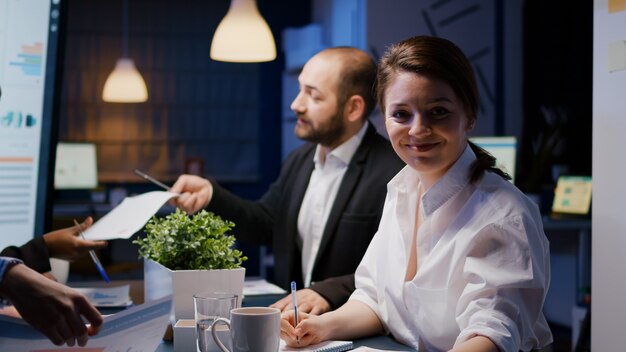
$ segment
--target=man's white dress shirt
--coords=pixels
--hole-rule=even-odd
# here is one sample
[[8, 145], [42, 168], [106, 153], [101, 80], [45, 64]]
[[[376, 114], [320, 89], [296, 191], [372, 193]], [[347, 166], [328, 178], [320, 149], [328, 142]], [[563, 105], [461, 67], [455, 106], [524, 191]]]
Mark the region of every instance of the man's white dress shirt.
[[310, 286], [313, 268], [326, 223], [340, 186], [341, 182], [351, 160], [362, 141], [368, 126], [370, 122], [366, 122], [362, 127], [359, 132], [325, 156], [324, 163], [320, 157], [323, 148], [318, 144], [314, 158], [314, 166], [298, 217], [298, 231], [303, 244], [302, 255], [302, 268], [305, 288]]
[[379, 228], [356, 272], [356, 290], [350, 298], [364, 302], [376, 313], [386, 329], [401, 342], [424, 351], [448, 350], [476, 335], [488, 336], [502, 351], [528, 350], [542, 347], [552, 342], [552, 336], [542, 312], [543, 304], [550, 280], [549, 244], [544, 234], [541, 217], [536, 205], [510, 183], [494, 173], [488, 172], [476, 183], [470, 184], [468, 178], [470, 167], [476, 158], [469, 145], [457, 161], [440, 180], [424, 193], [419, 210], [423, 218], [417, 234], [417, 273], [409, 282], [405, 280], [415, 222], [419, 177], [415, 170], [407, 166], [388, 183], [388, 192]]

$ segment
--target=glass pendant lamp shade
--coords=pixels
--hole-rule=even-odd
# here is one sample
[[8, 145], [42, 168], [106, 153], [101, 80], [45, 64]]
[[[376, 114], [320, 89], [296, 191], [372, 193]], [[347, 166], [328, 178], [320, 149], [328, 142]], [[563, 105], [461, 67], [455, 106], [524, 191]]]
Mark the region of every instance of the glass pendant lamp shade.
[[122, 0], [122, 57], [117, 60], [114, 70], [108, 76], [103, 89], [102, 95], [103, 101], [107, 102], [122, 103], [138, 103], [148, 101], [148, 94], [146, 84], [142, 76], [135, 66], [134, 61], [128, 56], [128, 23], [129, 21], [128, 0]]
[[231, 62], [240, 62], [245, 63], [270, 61], [276, 59], [276, 47], [273, 35], [268, 25], [259, 12], [256, 4], [256, 0], [231, 0], [230, 8], [226, 15], [218, 26], [214, 34], [211, 45], [210, 56], [213, 60]]
[[105, 102], [115, 102], [126, 103], [143, 102], [147, 101], [148, 97], [147, 87], [143, 78], [136, 68], [132, 59], [128, 58], [121, 58], [117, 60], [115, 68], [108, 77], [105, 83], [102, 97]]

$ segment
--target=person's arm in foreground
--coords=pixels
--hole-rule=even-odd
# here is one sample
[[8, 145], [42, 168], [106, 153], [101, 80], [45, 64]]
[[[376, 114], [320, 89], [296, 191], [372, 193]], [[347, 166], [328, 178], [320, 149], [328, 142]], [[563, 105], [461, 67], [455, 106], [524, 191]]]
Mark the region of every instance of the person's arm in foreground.
[[497, 347], [489, 338], [482, 336], [475, 336], [453, 348], [450, 352], [497, 352], [499, 351]]
[[281, 338], [290, 346], [294, 347], [315, 344], [328, 340], [347, 340], [380, 334], [384, 333], [384, 329], [382, 324], [375, 313], [365, 303], [355, 300], [351, 300], [336, 310], [319, 316], [304, 314], [299, 314], [300, 322], [294, 329], [294, 316], [293, 311], [288, 311], [283, 313], [281, 323]]
[[[77, 342], [79, 346], [83, 346], [87, 343], [88, 337], [97, 334], [103, 322], [102, 317], [96, 308], [92, 306], [84, 296], [70, 288], [45, 277], [23, 264], [17, 264], [7, 270], [0, 284], [0, 294], [11, 302], [25, 321], [41, 332], [55, 344], [60, 345], [66, 343], [71, 347]], [[91, 323], [88, 328], [82, 320], [81, 316]]]

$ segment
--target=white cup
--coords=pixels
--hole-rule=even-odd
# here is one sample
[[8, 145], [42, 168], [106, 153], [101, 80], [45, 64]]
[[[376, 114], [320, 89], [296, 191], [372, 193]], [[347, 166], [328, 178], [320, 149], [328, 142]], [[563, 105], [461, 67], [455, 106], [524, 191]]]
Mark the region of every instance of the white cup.
[[219, 339], [217, 335], [218, 329], [218, 325], [224, 324], [230, 327], [230, 341], [233, 349], [232, 352], [277, 352], [279, 348], [280, 336], [280, 312], [277, 308], [259, 307], [244, 307], [231, 310], [230, 315], [230, 319], [223, 318], [219, 318], [215, 320], [211, 327], [213, 338], [222, 351], [226, 352], [230, 352]]
[[70, 266], [70, 262], [65, 260], [54, 258], [50, 258], [51, 273], [56, 279], [59, 283], [66, 284], [68, 279]]

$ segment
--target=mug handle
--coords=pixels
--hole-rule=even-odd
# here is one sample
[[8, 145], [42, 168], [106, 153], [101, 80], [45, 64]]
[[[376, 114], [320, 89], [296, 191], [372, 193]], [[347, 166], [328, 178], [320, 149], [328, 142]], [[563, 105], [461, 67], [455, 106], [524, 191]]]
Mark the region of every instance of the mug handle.
[[211, 326], [211, 330], [212, 336], [215, 342], [218, 346], [223, 352], [230, 352], [227, 348], [219, 339], [216, 334], [216, 332], [215, 327], [221, 323], [226, 324], [230, 330], [230, 320], [226, 318], [221, 317], [216, 319], [215, 319]]

